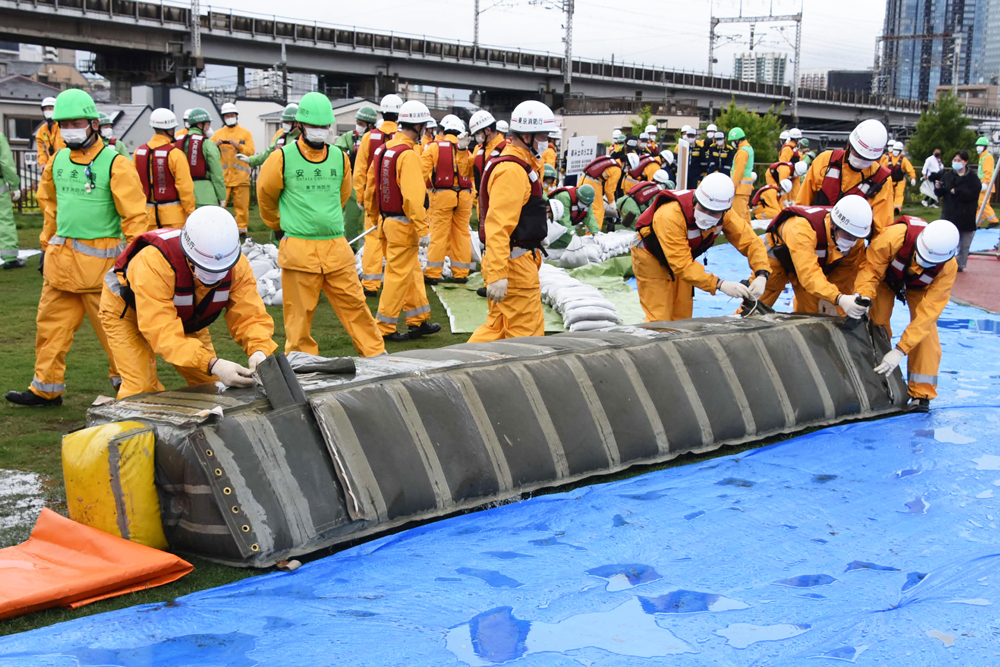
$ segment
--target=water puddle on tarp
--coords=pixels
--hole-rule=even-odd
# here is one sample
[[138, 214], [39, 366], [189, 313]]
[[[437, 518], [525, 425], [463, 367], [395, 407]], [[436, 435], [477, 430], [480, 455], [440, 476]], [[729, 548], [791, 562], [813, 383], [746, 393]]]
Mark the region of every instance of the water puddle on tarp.
[[[679, 667], [848, 664], [917, 667], [1000, 665], [1000, 346], [997, 337], [945, 326], [940, 333], [943, 351], [938, 398], [930, 412], [831, 427], [747, 452], [464, 514], [354, 547], [304, 565], [293, 573], [277, 572], [181, 597], [169, 604], [146, 605], [79, 619], [0, 639], [0, 667], [208, 666], [448, 666], [509, 664], [520, 667], [675, 665]], [[710, 251], [708, 269], [727, 279], [744, 279], [748, 267], [730, 246]], [[717, 315], [735, 310], [733, 301], [697, 294], [696, 315]], [[971, 308], [949, 304], [944, 316], [951, 321], [1000, 320]], [[907, 325], [906, 309], [897, 307], [892, 325], [898, 336]]]

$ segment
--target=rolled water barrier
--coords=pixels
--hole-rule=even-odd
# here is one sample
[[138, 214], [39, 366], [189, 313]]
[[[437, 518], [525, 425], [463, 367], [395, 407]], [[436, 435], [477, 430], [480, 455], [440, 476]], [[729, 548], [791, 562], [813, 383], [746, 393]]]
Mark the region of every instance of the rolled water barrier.
[[806, 428], [896, 412], [906, 400], [906, 387], [898, 370], [886, 379], [871, 370], [891, 347], [884, 331], [867, 325], [845, 330], [837, 317], [770, 315], [758, 318], [709, 318], [406, 352], [358, 361], [355, 374], [316, 372], [297, 376], [283, 354], [270, 358], [260, 367], [264, 387], [217, 392], [212, 385], [137, 396], [90, 410], [91, 424], [132, 419], [156, 427], [156, 474], [164, 531], [172, 548], [230, 564], [259, 567], [345, 541], [368, 537], [408, 522], [436, 518], [544, 487], [559, 487], [592, 476]]

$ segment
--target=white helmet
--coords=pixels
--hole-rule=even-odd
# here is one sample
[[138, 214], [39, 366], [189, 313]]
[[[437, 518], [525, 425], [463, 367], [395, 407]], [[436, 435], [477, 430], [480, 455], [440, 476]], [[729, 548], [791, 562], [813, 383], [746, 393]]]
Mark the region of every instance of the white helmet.
[[789, 132], [789, 138], [791, 139], [798, 140], [802, 138], [802, 131], [798, 128], [792, 128]]
[[801, 176], [805, 175], [808, 170], [809, 166], [805, 161], [801, 160], [795, 163], [794, 170], [795, 176], [801, 177]]
[[465, 131], [465, 123], [459, 118], [452, 114], [447, 114], [442, 120], [440, 124], [443, 131], [451, 130], [459, 134]]
[[152, 111], [149, 123], [151, 128], [158, 129], [173, 129], [177, 127], [177, 120], [175, 114], [171, 110], [164, 108], [157, 108]]
[[855, 238], [866, 238], [871, 230], [873, 215], [870, 204], [864, 197], [857, 195], [847, 195], [839, 200], [833, 208], [830, 215], [832, 221], [835, 225]]
[[233, 103], [224, 103], [221, 108], [220, 115], [224, 116], [230, 114], [238, 114], [237, 106]]
[[416, 125], [428, 123], [429, 121], [433, 120], [428, 108], [423, 103], [413, 100], [409, 100], [401, 105], [398, 112], [399, 116], [398, 120], [400, 124], [405, 124]]
[[483, 110], [479, 110], [474, 113], [470, 119], [469, 126], [470, 133], [475, 134], [493, 125], [497, 124], [497, 122], [490, 112]]
[[533, 100], [528, 100], [517, 105], [511, 115], [510, 128], [513, 132], [532, 133], [548, 133], [557, 128], [553, 112], [548, 106], [541, 102]]
[[56, 102], [56, 97], [46, 97], [41, 101], [40, 106], [43, 108], [50, 107], [54, 107]]
[[193, 109], [188, 109], [183, 113], [182, 118], [185, 127], [189, 127], [189, 123], [188, 122], [190, 114], [192, 110]]
[[712, 133], [716, 132], [718, 128], [715, 124], [709, 124], [706, 129], [707, 132], [711, 132]]
[[955, 225], [947, 220], [941, 219], [930, 223], [918, 236], [916, 244], [916, 253], [918, 258], [931, 265], [944, 263], [955, 256], [959, 243], [959, 233]]
[[790, 193], [793, 188], [793, 182], [789, 179], [781, 179], [780, 184], [781, 189], [786, 193]]
[[626, 157], [629, 164], [630, 169], [634, 170], [638, 167], [640, 160], [638, 153], [628, 153]]
[[647, 125], [645, 128], [645, 132], [649, 134], [650, 136], [651, 137], [657, 134], [658, 130], [656, 126], [654, 125]]
[[851, 133], [849, 140], [850, 145], [856, 154], [864, 160], [875, 160], [882, 156], [888, 140], [886, 128], [879, 120], [869, 119], [861, 122]]
[[725, 139], [725, 133], [721, 131], [716, 131], [714, 134], [714, 138], [717, 139]]
[[902, 152], [904, 149], [904, 145], [903, 143], [899, 141], [895, 141], [892, 146], [892, 150]]
[[379, 106], [382, 113], [399, 113], [403, 102], [399, 96], [394, 94], [385, 95], [380, 102]]
[[549, 132], [548, 137], [551, 139], [562, 139], [562, 132], [561, 128], [557, 128]]
[[216, 206], [204, 206], [195, 210], [188, 218], [183, 228], [180, 244], [184, 255], [197, 267], [209, 272], [218, 273], [227, 271], [235, 265], [241, 256], [238, 226], [233, 216], [226, 209]]
[[614, 129], [612, 132], [612, 141], [618, 140], [624, 136], [621, 131], [620, 129]]
[[644, 141], [648, 141], [650, 138], [649, 134], [645, 132], [643, 132], [639, 134], [639, 139]]
[[665, 189], [671, 182], [669, 173], [662, 169], [659, 169], [654, 173], [653, 178], [653, 182], [662, 185]]
[[790, 135], [789, 131], [785, 130], [787, 131], [782, 131], [779, 135], [779, 139], [783, 141], [787, 141], [789, 139]]
[[735, 187], [731, 177], [719, 172], [714, 172], [703, 179], [695, 191], [695, 198], [704, 208], [713, 211], [725, 211], [731, 208], [735, 194]]
[[564, 204], [557, 199], [553, 198], [548, 200], [549, 206], [552, 212], [553, 216], [553, 220], [558, 221], [563, 217], [565, 210]]
[[509, 125], [507, 121], [501, 120], [496, 122], [496, 128], [498, 132], [505, 134], [509, 132]]
[[436, 128], [438, 124], [436, 120], [432, 117], [427, 121], [426, 128]]
[[673, 152], [669, 150], [661, 150], [661, 156], [664, 160], [667, 165], [673, 165], [675, 162], [675, 157]]

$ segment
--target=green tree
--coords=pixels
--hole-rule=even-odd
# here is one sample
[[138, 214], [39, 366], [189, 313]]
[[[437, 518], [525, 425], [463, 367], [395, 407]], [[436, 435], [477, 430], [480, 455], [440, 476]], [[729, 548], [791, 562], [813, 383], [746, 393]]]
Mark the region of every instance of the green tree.
[[968, 150], [971, 156], [975, 156], [974, 147], [978, 135], [968, 127], [972, 121], [963, 114], [963, 106], [957, 98], [949, 92], [938, 100], [922, 113], [916, 125], [914, 134], [908, 142], [907, 151], [915, 164], [921, 163], [937, 149], [941, 149], [943, 162], [947, 165], [958, 150]]
[[650, 119], [652, 115], [651, 107], [646, 105], [641, 108], [638, 118], [630, 120], [632, 134], [638, 137], [638, 135], [645, 131], [646, 126], [650, 124]]
[[[772, 106], [765, 114], [759, 114], [737, 106], [735, 100], [731, 100], [715, 121], [716, 125], [728, 136], [729, 131], [736, 126], [742, 128], [755, 153], [755, 162], [760, 165], [757, 169], [759, 175], [769, 165], [778, 159], [779, 134], [783, 131], [784, 126], [780, 119], [784, 104], [776, 108]], [[759, 176], [755, 187], [763, 186], [763, 181]]]

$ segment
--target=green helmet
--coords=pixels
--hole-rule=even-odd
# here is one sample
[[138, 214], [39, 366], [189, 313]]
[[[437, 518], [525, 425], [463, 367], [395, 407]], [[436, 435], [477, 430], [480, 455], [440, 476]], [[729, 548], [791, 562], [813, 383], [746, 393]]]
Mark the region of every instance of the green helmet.
[[982, 145], [983, 146], [989, 146], [989, 141], [987, 137], [983, 136], [977, 139], [976, 145], [978, 146]]
[[809, 145], [809, 141], [807, 138], [803, 138], [799, 140], [798, 144], [800, 148], [804, 148], [808, 149], [810, 144]]
[[200, 108], [191, 108], [187, 121], [190, 127], [206, 122], [211, 122], [211, 117], [207, 110]]
[[285, 107], [282, 113], [281, 120], [283, 122], [287, 122], [289, 123], [295, 121], [299, 107], [297, 104], [291, 103]]
[[555, 168], [550, 164], [546, 163], [543, 170], [543, 179], [554, 178], [558, 177]]
[[106, 125], [113, 125], [113, 121], [110, 115], [102, 112], [99, 115], [99, 125], [103, 126]]
[[728, 141], [732, 142], [741, 140], [746, 137], [745, 133], [743, 129], [739, 127], [734, 127], [729, 131], [728, 136]]
[[57, 96], [52, 120], [59, 121], [78, 119], [99, 119], [99, 114], [93, 99], [87, 92], [79, 89], [68, 89], [63, 91]]
[[356, 114], [356, 120], [359, 121], [373, 124], [377, 122], [377, 111], [371, 106], [366, 105], [359, 110]]
[[577, 197], [580, 202], [588, 206], [589, 206], [594, 202], [595, 194], [594, 188], [590, 184], [585, 184], [577, 188]]
[[335, 118], [329, 98], [318, 92], [309, 92], [300, 101], [297, 112], [295, 116], [296, 121], [315, 126], [329, 126], [335, 124]]

